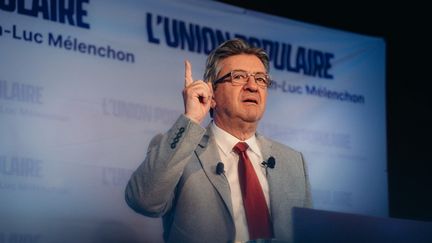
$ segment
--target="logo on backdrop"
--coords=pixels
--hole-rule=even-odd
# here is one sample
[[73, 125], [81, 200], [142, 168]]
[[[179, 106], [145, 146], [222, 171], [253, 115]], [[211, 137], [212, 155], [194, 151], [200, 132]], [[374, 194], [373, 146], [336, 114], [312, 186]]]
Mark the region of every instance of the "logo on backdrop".
[[262, 39], [256, 37], [239, 34], [203, 26], [164, 16], [147, 13], [146, 18], [148, 41], [154, 44], [160, 44], [162, 38], [168, 47], [175, 48], [186, 49], [191, 52], [208, 54], [220, 43], [233, 37], [244, 39], [254, 46], [261, 47], [268, 52], [272, 66], [275, 70], [285, 71], [302, 74], [308, 76], [325, 79], [333, 79], [333, 75], [330, 73], [332, 65], [332, 61], [335, 56], [333, 53], [317, 50], [301, 46], [296, 47], [288, 43], [282, 43], [277, 41]]
[[[27, 28], [11, 23], [2, 23], [0, 25], [0, 37], [4, 36], [15, 41], [19, 41], [30, 42], [36, 44], [47, 44], [48, 46], [66, 50], [81, 54], [128, 63], [135, 63], [135, 53], [125, 51], [107, 44], [91, 43], [76, 37], [64, 34], [59, 34], [50, 32], [44, 33]], [[27, 1], [19, 0], [0, 0], [0, 11], [15, 13], [22, 16], [28, 16], [81, 28], [90, 29], [90, 24], [87, 19], [88, 15], [87, 8], [90, 0], [49, 0], [42, 1], [38, 0]]]
[[[152, 44], [160, 45], [163, 41], [167, 47], [190, 51], [191, 52], [198, 53], [208, 54], [218, 45], [223, 42], [234, 37], [243, 39], [255, 46], [265, 49], [269, 55], [271, 67], [279, 71], [284, 71], [318, 79], [331, 80], [335, 78], [332, 73], [333, 61], [336, 54], [299, 45], [297, 46], [287, 43], [234, 33], [192, 23], [186, 23], [185, 21], [160, 15], [155, 15], [148, 12], [146, 16], [147, 41]], [[270, 90], [297, 95], [306, 95], [318, 98], [323, 98], [329, 100], [355, 104], [364, 104], [366, 101], [364, 96], [347, 90], [334, 90], [327, 87], [304, 84], [300, 85], [290, 83], [284, 80], [274, 80]]]
[[44, 161], [36, 158], [19, 156], [11, 156], [3, 154], [0, 154], [0, 178], [4, 179], [7, 177], [12, 177], [15, 179], [9, 180], [0, 180], [0, 190], [19, 191], [34, 191], [46, 193], [63, 194], [69, 192], [69, 189], [62, 185], [43, 180], [46, 176], [44, 172], [46, 166]]
[[18, 156], [9, 157], [5, 155], [0, 155], [0, 174], [7, 176], [31, 177], [41, 178], [42, 176], [43, 165], [43, 161], [38, 159], [23, 157], [16, 157]]
[[86, 18], [88, 14], [87, 9], [86, 10], [89, 0], [76, 0], [72, 1], [62, 0], [47, 0], [43, 1], [35, 0], [30, 1], [16, 0], [0, 0], [0, 10], [11, 12], [15, 12], [21, 15], [44, 19], [50, 21], [69, 25], [87, 29], [90, 29], [90, 24], [88, 23]]

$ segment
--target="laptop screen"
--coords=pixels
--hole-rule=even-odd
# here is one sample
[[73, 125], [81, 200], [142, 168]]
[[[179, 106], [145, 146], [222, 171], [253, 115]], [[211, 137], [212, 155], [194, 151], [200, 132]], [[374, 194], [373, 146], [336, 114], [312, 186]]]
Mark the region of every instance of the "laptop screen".
[[293, 224], [294, 242], [388, 242], [432, 242], [432, 222], [427, 222], [392, 218], [376, 217], [354, 214], [295, 207], [292, 211], [293, 217]]

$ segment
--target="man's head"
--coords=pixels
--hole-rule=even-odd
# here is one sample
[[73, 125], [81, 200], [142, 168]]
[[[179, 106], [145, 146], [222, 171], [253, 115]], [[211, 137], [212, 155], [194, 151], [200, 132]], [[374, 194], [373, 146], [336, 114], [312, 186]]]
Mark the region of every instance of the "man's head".
[[[204, 80], [213, 83], [214, 96], [212, 100], [211, 108], [211, 114], [217, 124], [223, 126], [228, 126], [236, 124], [248, 124], [256, 125], [261, 118], [265, 109], [267, 94], [267, 87], [270, 81], [268, 76], [269, 64], [268, 56], [263, 49], [249, 46], [245, 41], [238, 39], [234, 39], [223, 43], [210, 54], [207, 60]], [[242, 75], [238, 76], [239, 72]]]

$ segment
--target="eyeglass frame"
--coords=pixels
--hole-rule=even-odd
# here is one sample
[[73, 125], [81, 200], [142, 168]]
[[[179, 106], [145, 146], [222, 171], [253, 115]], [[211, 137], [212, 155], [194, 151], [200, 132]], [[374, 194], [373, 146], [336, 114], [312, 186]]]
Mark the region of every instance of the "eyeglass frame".
[[[247, 84], [248, 81], [251, 75], [252, 77], [253, 75], [255, 83], [260, 87], [265, 88], [271, 87], [270, 86], [272, 85], [272, 81], [267, 73], [259, 72], [248, 72], [244, 70], [231, 70], [231, 71], [219, 78], [213, 81], [213, 85], [215, 85], [219, 83], [230, 82], [234, 84], [240, 85], [244, 85]], [[243, 72], [247, 74], [246, 82], [244, 84], [240, 84], [236, 82], [233, 82], [233, 78], [232, 76], [233, 72], [235, 72], [238, 71]], [[255, 77], [256, 74], [263, 74], [265, 75], [268, 82], [265, 86], [260, 85], [257, 81]], [[231, 77], [230, 80], [225, 80], [229, 77]]]

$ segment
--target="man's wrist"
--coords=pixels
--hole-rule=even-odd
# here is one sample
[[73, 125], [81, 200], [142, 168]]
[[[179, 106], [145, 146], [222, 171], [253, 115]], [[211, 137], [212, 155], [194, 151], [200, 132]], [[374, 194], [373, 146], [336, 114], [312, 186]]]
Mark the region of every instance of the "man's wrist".
[[199, 125], [201, 124], [202, 120], [203, 119], [199, 120], [190, 115], [186, 113], [185, 112], [184, 116], [193, 122]]

